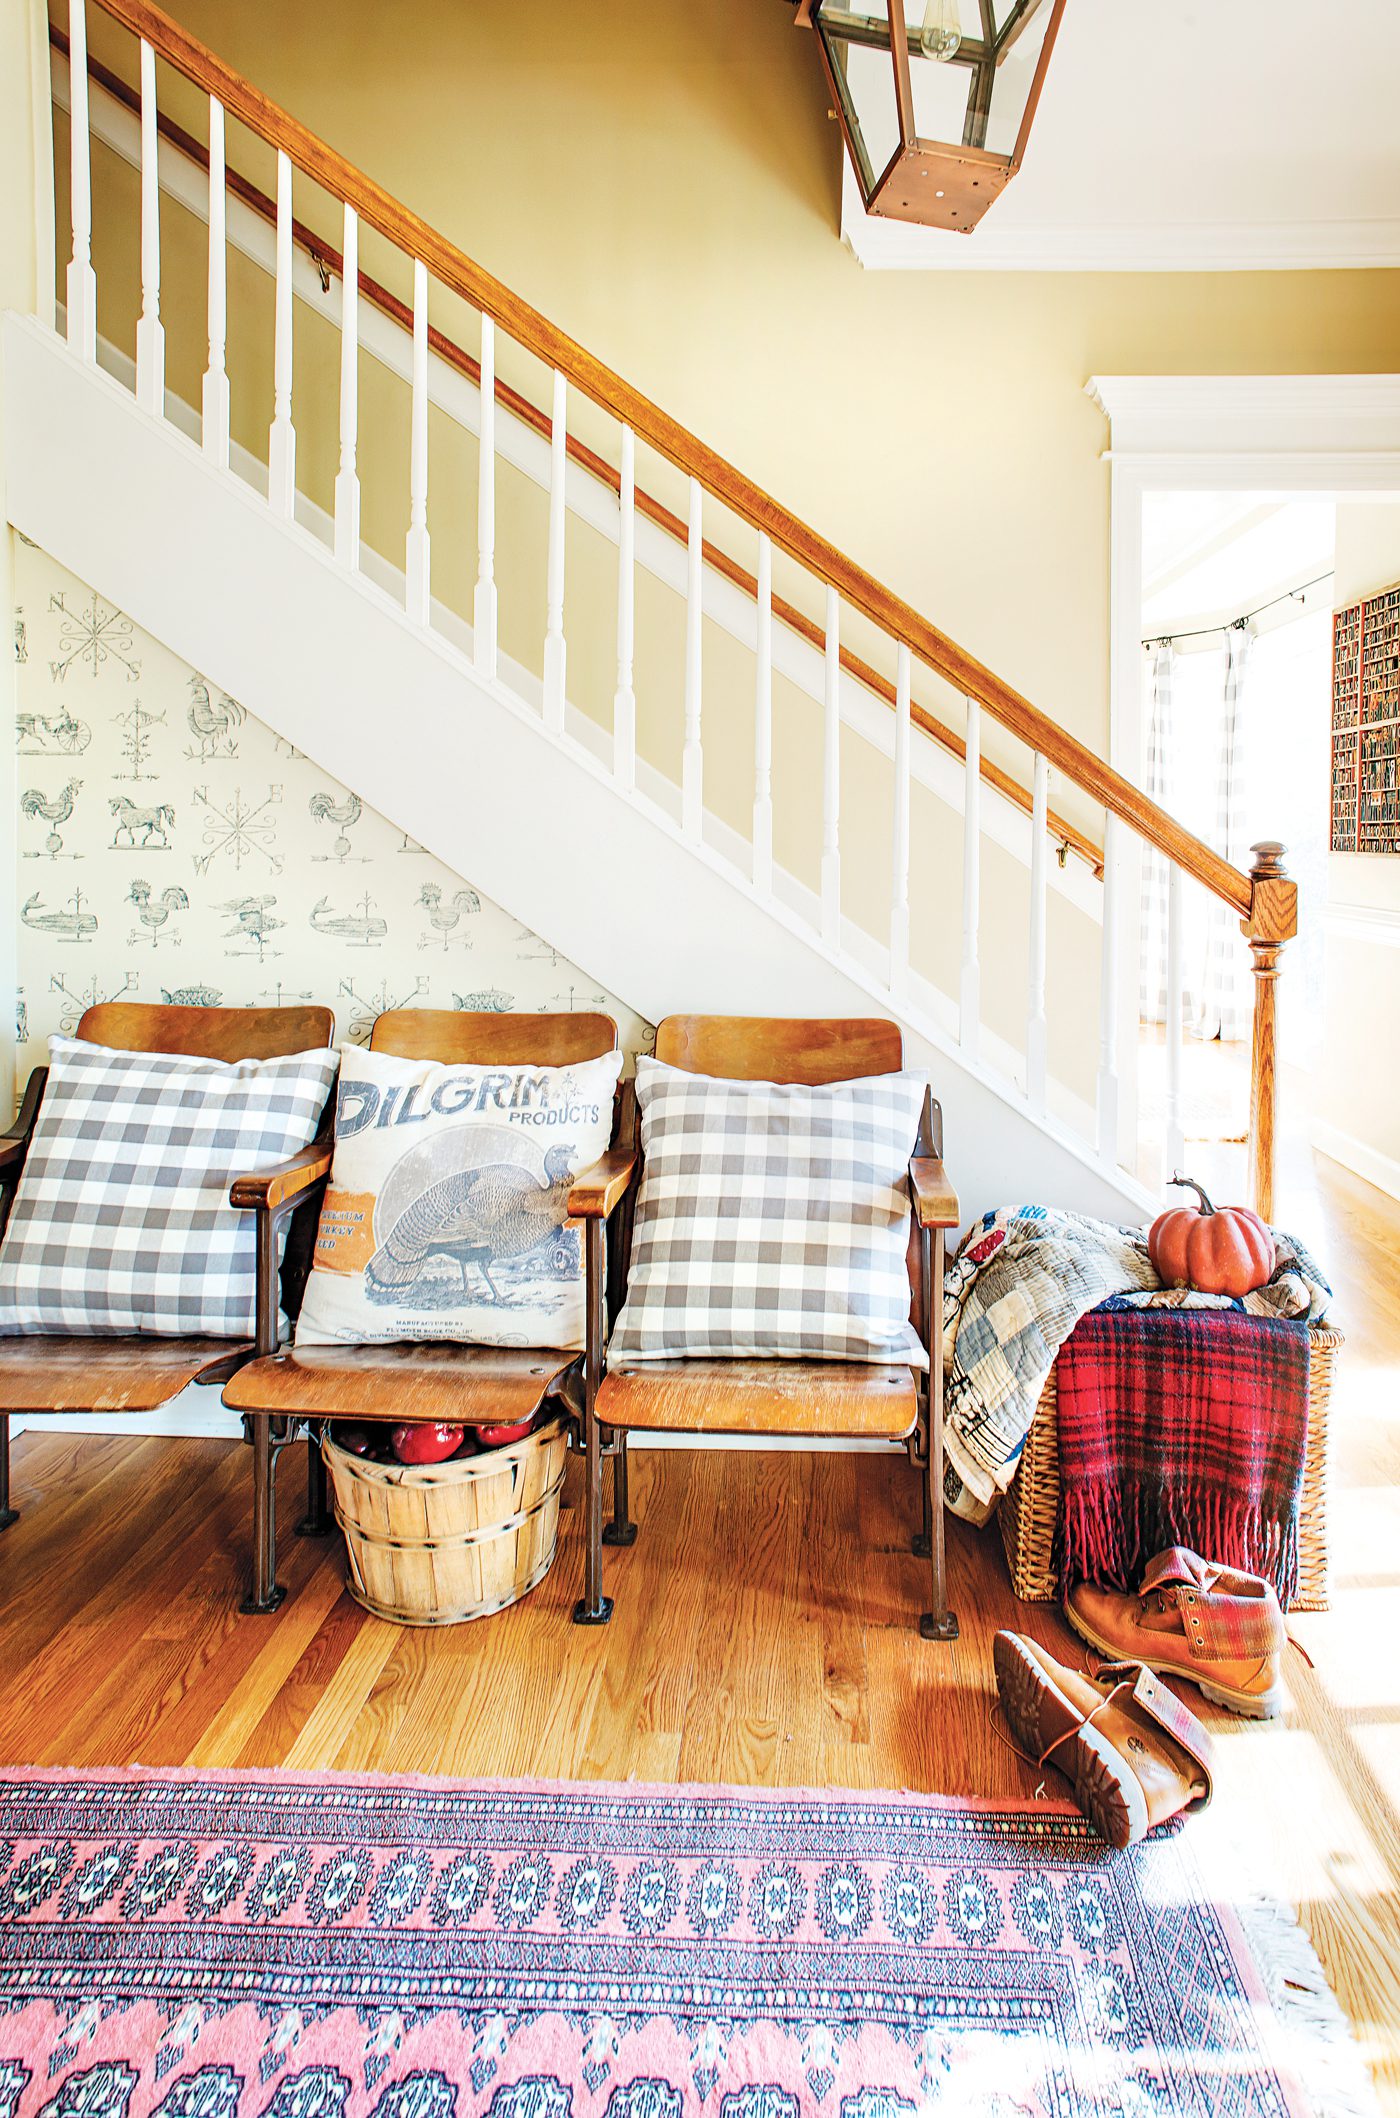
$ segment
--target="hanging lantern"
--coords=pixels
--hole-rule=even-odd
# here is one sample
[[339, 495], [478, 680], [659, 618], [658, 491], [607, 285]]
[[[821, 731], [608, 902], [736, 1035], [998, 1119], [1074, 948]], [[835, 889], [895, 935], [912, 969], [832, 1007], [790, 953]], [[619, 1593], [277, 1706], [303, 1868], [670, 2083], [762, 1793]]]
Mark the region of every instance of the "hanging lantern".
[[854, 7], [831, 0], [799, 0], [797, 21], [815, 29], [848, 153], [868, 214], [964, 233], [971, 232], [1020, 166], [1066, 0], [928, 0], [915, 3], [911, 25], [902, 0], [860, 0]]

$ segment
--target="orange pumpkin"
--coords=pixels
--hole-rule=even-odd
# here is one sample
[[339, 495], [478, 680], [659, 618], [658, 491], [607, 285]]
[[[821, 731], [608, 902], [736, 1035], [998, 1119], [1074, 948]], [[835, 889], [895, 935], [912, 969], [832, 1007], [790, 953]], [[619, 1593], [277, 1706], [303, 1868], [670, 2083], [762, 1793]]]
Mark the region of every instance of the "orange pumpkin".
[[1269, 1228], [1255, 1212], [1242, 1206], [1216, 1209], [1202, 1187], [1193, 1180], [1174, 1175], [1170, 1182], [1196, 1191], [1200, 1205], [1169, 1208], [1154, 1221], [1148, 1237], [1148, 1253], [1161, 1281], [1168, 1286], [1187, 1286], [1206, 1293], [1241, 1296], [1266, 1284], [1276, 1267], [1275, 1245]]

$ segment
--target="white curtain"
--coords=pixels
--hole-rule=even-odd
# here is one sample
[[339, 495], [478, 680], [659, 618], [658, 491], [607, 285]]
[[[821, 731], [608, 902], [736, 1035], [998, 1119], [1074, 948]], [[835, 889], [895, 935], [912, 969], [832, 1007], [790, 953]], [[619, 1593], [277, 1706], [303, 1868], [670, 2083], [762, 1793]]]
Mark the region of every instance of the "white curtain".
[[[1168, 864], [1164, 855], [1145, 846], [1142, 861], [1140, 1016], [1144, 1022], [1165, 1023], [1167, 1009]], [[1146, 792], [1153, 801], [1170, 812], [1172, 804], [1168, 779], [1174, 752], [1172, 686], [1176, 655], [1169, 641], [1158, 643], [1153, 658], [1147, 740]]]
[[[1247, 801], [1247, 751], [1245, 737], [1245, 684], [1253, 639], [1248, 626], [1232, 625], [1227, 632], [1216, 766], [1214, 827], [1209, 835], [1213, 849], [1238, 869], [1248, 871], [1250, 861], [1244, 820]], [[1252, 1003], [1249, 953], [1234, 910], [1212, 895], [1210, 902], [1200, 1003], [1194, 1015], [1194, 1034], [1204, 1039], [1240, 1040], [1249, 1034]]]

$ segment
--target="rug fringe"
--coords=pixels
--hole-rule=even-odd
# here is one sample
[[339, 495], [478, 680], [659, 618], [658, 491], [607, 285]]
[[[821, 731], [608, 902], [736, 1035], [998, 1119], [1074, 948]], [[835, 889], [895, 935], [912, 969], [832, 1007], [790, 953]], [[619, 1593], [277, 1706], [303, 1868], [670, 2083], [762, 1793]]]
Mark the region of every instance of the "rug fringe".
[[1289, 2036], [1289, 2062], [1306, 2095], [1315, 2118], [1382, 2118], [1372, 2077], [1351, 2024], [1331, 1988], [1308, 1933], [1289, 1906], [1261, 1891], [1231, 1900], [1231, 1904], [1280, 2025]]

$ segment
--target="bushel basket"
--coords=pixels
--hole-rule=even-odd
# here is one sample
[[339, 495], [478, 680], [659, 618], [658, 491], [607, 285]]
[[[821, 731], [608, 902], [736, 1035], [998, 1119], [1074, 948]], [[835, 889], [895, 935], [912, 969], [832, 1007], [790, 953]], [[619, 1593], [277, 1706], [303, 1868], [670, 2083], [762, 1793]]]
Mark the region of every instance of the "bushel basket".
[[554, 1417], [517, 1443], [434, 1465], [385, 1464], [368, 1460], [341, 1448], [326, 1431], [321, 1446], [333, 1492], [336, 1517], [345, 1536], [352, 1595], [374, 1615], [409, 1625], [448, 1625], [495, 1612], [523, 1597], [545, 1576], [555, 1556], [560, 1494], [567, 1454], [564, 1420]]

